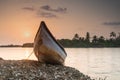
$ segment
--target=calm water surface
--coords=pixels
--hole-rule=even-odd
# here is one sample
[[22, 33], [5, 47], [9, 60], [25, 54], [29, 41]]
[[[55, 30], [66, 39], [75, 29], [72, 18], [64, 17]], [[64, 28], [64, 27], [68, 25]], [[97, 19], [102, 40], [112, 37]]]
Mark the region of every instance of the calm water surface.
[[[67, 48], [65, 49], [68, 55], [66, 59], [65, 64], [67, 66], [75, 67], [76, 68], [83, 73], [88, 75], [94, 78], [99, 78], [97, 77], [106, 78], [106, 80], [120, 80], [120, 48]], [[32, 48], [0, 48], [0, 57], [4, 58], [5, 59], [17, 60], [26, 59], [27, 57], [33, 50]], [[37, 60], [35, 56], [34, 55], [33, 53], [32, 56], [29, 58], [32, 59]]]

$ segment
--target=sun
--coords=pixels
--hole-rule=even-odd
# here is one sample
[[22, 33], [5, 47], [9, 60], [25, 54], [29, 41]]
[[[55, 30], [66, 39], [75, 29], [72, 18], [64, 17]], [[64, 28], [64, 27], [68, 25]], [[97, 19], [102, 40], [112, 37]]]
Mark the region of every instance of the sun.
[[30, 37], [30, 33], [29, 32], [25, 32], [24, 35], [26, 37]]

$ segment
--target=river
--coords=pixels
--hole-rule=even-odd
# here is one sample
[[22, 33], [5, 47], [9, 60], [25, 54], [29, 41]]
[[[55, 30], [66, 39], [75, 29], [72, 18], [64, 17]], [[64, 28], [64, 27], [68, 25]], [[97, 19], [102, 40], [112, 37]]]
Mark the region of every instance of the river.
[[[100, 78], [104, 78], [102, 79], [106, 78], [106, 80], [119, 80], [120, 78], [120, 48], [65, 48], [66, 51], [68, 55], [65, 61], [65, 65], [68, 66], [73, 67], [77, 69], [81, 72], [92, 77], [93, 78], [97, 79]], [[27, 57], [33, 50], [32, 48], [0, 48], [0, 57], [4, 58], [2, 59], [10, 60], [8, 59], [13, 60], [17, 60], [26, 59]], [[37, 60], [35, 56], [34, 55], [33, 53], [32, 55], [29, 59]]]

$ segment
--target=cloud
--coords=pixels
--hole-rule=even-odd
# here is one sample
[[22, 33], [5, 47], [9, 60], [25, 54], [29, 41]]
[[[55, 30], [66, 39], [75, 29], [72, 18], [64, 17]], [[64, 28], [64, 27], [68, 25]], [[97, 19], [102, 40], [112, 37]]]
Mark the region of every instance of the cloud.
[[44, 12], [38, 12], [38, 14], [37, 15], [41, 17], [50, 18], [57, 18], [57, 15], [53, 14], [54, 13]]
[[50, 7], [49, 5], [46, 5], [39, 7], [44, 10], [53, 12], [62, 13], [66, 13], [67, 12], [67, 8], [65, 8], [59, 7], [55, 9]]
[[119, 26], [120, 24], [120, 22], [104, 22], [103, 25], [114, 26]]
[[32, 7], [23, 7], [22, 9], [25, 10], [32, 11], [36, 10]]
[[59, 7], [55, 9], [56, 8], [52, 8], [48, 5], [44, 5], [39, 8], [29, 7], [30, 6], [26, 7], [23, 7], [22, 10], [34, 11], [38, 17], [51, 18], [57, 18], [59, 16], [57, 15], [61, 15], [58, 13], [66, 13], [67, 12], [67, 8], [65, 8]]

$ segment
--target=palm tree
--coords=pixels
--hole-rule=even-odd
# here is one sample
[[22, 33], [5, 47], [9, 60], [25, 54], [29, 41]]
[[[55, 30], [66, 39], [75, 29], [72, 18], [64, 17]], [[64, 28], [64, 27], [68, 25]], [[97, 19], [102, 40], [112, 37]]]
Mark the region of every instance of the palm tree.
[[86, 40], [85, 38], [86, 42], [88, 42], [89, 44], [90, 40], [90, 35], [88, 31], [86, 34]]
[[105, 40], [106, 39], [102, 36], [99, 37], [99, 42], [104, 42]]
[[111, 39], [115, 39], [116, 37], [116, 33], [115, 32], [111, 32], [110, 35], [110, 36]]
[[76, 33], [73, 38], [73, 40], [79, 40], [79, 35]]
[[98, 39], [96, 35], [94, 35], [93, 38], [92, 42], [95, 43], [97, 43]]

